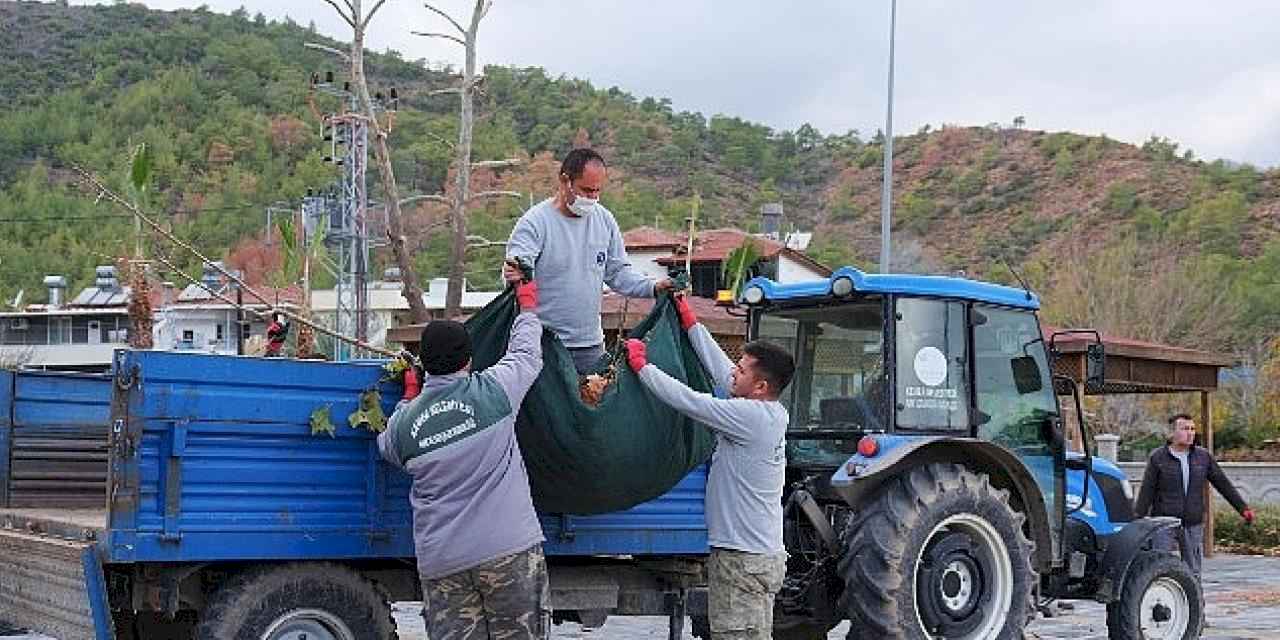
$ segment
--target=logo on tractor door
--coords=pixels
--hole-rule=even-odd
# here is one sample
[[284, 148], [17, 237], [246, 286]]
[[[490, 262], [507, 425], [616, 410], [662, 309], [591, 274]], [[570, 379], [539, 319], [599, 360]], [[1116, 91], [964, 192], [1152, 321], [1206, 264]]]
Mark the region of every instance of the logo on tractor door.
[[913, 364], [916, 377], [924, 384], [930, 386], [937, 386], [943, 383], [947, 377], [947, 361], [945, 355], [937, 348], [930, 345], [919, 350], [915, 356]]

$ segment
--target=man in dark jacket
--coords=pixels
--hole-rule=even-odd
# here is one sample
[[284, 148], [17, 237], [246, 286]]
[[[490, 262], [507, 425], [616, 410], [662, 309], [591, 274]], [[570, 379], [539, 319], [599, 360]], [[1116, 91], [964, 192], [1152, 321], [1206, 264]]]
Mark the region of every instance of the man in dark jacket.
[[1195, 435], [1195, 422], [1188, 414], [1177, 414], [1169, 419], [1170, 428], [1169, 443], [1152, 452], [1145, 471], [1137, 502], [1136, 511], [1138, 516], [1171, 516], [1181, 519], [1181, 526], [1173, 530], [1164, 530], [1158, 542], [1171, 551], [1175, 542], [1184, 560], [1198, 578], [1201, 572], [1205, 510], [1204, 490], [1206, 479], [1239, 512], [1248, 524], [1253, 524], [1254, 514], [1208, 450], [1194, 445]]

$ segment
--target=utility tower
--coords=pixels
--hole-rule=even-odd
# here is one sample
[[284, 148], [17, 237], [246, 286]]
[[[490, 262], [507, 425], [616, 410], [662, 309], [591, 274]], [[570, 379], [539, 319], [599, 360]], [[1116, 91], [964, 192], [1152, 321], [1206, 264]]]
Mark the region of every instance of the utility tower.
[[[328, 192], [304, 197], [303, 212], [307, 242], [317, 223], [325, 219], [324, 241], [334, 257], [336, 288], [335, 330], [364, 342], [368, 340], [370, 321], [368, 290], [370, 255], [371, 248], [385, 244], [386, 216], [385, 209], [371, 207], [367, 186], [368, 138], [369, 125], [348, 82], [335, 85], [332, 72], [326, 72], [322, 81], [318, 73], [311, 76], [312, 90], [335, 97], [339, 108], [329, 113], [317, 113], [321, 119], [323, 139], [327, 146], [324, 160], [339, 167], [339, 180]], [[358, 356], [350, 345], [335, 341], [334, 359], [341, 362]], [[383, 100], [379, 93], [374, 107], [383, 108]]]

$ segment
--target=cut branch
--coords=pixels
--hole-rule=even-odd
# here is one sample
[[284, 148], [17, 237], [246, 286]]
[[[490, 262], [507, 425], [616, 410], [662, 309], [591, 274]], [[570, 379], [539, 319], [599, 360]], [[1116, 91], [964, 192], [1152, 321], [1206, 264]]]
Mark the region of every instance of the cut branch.
[[455, 143], [438, 135], [429, 131], [427, 131], [423, 134], [435, 141], [445, 145], [451, 150], [455, 149]]
[[[109, 200], [123, 207], [161, 236], [200, 259], [204, 265], [208, 265], [219, 272], [230, 281], [268, 307], [269, 311], [280, 313], [325, 334], [361, 348], [393, 357], [396, 353], [335, 332], [312, 322], [286, 309], [279, 308], [238, 276], [231, 272], [167, 230], [141, 211], [137, 206], [113, 192], [93, 174], [74, 164], [74, 168], [98, 193], [98, 198]], [[165, 264], [187, 280], [195, 281], [162, 257], [158, 257], [159, 261]], [[252, 309], [224, 299], [238, 308]], [[207, 290], [203, 283], [195, 282]]]
[[507, 159], [471, 162], [471, 166], [474, 168], [502, 168], [516, 166], [520, 165], [522, 161], [520, 159], [512, 158]]
[[[333, 0], [323, 0], [328, 4], [334, 8], [338, 13], [351, 27], [356, 28], [357, 24], [353, 18], [354, 12], [350, 15], [345, 11]], [[350, 7], [350, 3], [345, 0], [343, 1]]]
[[345, 62], [350, 62], [350, 57], [348, 53], [328, 46], [310, 42], [303, 45], [306, 48], [322, 51], [338, 56]]
[[452, 87], [448, 88], [438, 89], [427, 92], [426, 96], [431, 96], [447, 94], [460, 94], [464, 91], [460, 88], [456, 87]]
[[523, 198], [524, 194], [513, 191], [494, 190], [492, 191], [484, 191], [474, 194], [466, 201], [470, 203], [480, 199], [489, 198], [506, 197], [519, 198]]
[[445, 12], [429, 4], [424, 4], [425, 8], [439, 15], [449, 22], [452, 26], [465, 35], [467, 32], [457, 21]]
[[361, 25], [362, 30], [366, 29], [373, 17], [381, 7], [385, 4], [386, 0], [377, 0], [377, 2], [364, 18]]
[[422, 32], [412, 31], [411, 33], [414, 35], [431, 38], [440, 38], [450, 40], [464, 47], [468, 44], [463, 40], [455, 36], [436, 32]]

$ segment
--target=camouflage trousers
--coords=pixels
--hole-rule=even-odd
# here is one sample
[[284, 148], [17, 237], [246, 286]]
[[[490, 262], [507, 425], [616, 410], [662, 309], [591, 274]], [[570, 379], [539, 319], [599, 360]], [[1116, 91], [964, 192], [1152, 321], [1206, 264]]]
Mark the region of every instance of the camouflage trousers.
[[782, 586], [786, 570], [786, 555], [766, 555], [713, 547], [708, 562], [708, 614], [712, 640], [769, 640], [772, 636], [774, 598]]
[[548, 577], [545, 559], [540, 544], [523, 551], [487, 562], [467, 570], [436, 579], [423, 581], [424, 593], [423, 613], [430, 640], [545, 640], [550, 634], [550, 599]]

